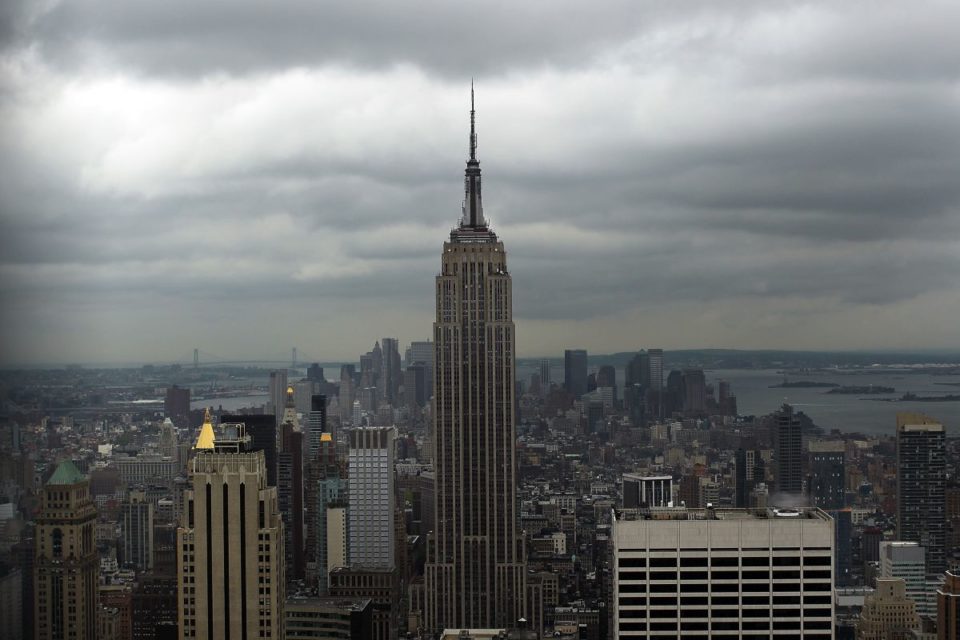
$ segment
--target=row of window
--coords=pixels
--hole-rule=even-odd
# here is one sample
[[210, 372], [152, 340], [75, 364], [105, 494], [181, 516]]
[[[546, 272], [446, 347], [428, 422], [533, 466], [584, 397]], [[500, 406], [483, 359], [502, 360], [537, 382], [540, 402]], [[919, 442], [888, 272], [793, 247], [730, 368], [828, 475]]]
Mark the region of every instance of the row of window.
[[758, 606], [769, 606], [772, 600], [772, 605], [800, 605], [802, 601], [804, 605], [832, 604], [832, 595], [818, 595], [804, 594], [801, 599], [801, 595], [764, 595], [700, 596], [652, 596], [648, 598], [644, 596], [620, 596], [619, 601], [619, 606], [677, 606], [679, 600], [679, 605], [705, 605], [709, 603], [714, 606]]
[[[831, 562], [830, 556], [809, 555], [803, 558], [791, 555], [790, 556], [701, 557], [679, 557], [679, 568], [696, 567], [766, 567], [770, 566], [781, 567], [800, 566], [802, 561], [803, 566], [830, 566]], [[678, 564], [678, 557], [654, 557], [650, 558], [642, 557], [620, 557], [617, 565], [621, 568], [649, 567], [654, 568], [676, 568]]]

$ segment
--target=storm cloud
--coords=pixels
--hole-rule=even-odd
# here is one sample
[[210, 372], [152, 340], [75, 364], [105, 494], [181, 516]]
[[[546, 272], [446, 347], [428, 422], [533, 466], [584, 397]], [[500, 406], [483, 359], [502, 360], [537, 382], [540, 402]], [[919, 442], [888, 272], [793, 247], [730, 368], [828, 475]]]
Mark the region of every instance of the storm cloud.
[[282, 357], [292, 345], [317, 360], [353, 359], [379, 336], [396, 335], [402, 342], [429, 337], [439, 248], [459, 216], [471, 78], [475, 80], [485, 212], [508, 249], [521, 355], [550, 355], [572, 345], [602, 352], [646, 347], [843, 348], [957, 348], [960, 331], [960, 11], [955, 3], [607, 3], [464, 3], [164, 2], [83, 0], [6, 4], [0, 15], [0, 308], [3, 363], [177, 360], [196, 348], [241, 357]]

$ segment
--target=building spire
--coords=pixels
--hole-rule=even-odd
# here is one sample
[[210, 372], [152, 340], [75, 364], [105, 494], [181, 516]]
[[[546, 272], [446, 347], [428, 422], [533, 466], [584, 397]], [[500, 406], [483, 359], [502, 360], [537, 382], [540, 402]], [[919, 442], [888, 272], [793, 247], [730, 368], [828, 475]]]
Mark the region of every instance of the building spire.
[[470, 135], [469, 156], [470, 160], [476, 160], [477, 139], [475, 129], [475, 117], [474, 94], [474, 83], [472, 78], [471, 81], [471, 100], [470, 123], [471, 128], [470, 131]]
[[487, 224], [483, 216], [481, 192], [481, 175], [479, 162], [476, 156], [477, 140], [475, 118], [475, 108], [474, 83], [471, 79], [470, 141], [469, 150], [469, 156], [465, 173], [465, 195], [462, 208], [461, 229], [477, 229], [486, 230]]

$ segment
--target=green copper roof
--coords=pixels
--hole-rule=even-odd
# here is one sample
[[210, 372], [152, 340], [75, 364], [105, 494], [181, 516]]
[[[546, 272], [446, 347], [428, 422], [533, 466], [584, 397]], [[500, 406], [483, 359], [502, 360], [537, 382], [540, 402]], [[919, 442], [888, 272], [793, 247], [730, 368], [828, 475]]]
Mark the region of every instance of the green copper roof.
[[78, 483], [84, 481], [85, 477], [70, 460], [65, 460], [59, 464], [53, 475], [49, 479], [47, 485], [69, 485]]

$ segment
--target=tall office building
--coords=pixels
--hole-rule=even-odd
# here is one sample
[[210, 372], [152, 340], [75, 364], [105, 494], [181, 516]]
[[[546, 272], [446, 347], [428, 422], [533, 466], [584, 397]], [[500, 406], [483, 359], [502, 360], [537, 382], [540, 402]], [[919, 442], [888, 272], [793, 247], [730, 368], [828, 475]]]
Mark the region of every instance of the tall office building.
[[349, 560], [352, 565], [390, 569], [394, 566], [395, 539], [393, 523], [396, 501], [394, 489], [394, 444], [396, 437], [396, 429], [392, 427], [353, 428], [349, 433], [348, 468], [348, 494], [350, 502], [348, 513]]
[[277, 487], [277, 476], [278, 430], [275, 416], [271, 413], [267, 414], [244, 415], [238, 414], [225, 414], [220, 416], [221, 424], [236, 423], [243, 423], [245, 427], [245, 433], [249, 440], [247, 447], [248, 451], [263, 450], [267, 475], [267, 485]]
[[36, 640], [94, 640], [97, 636], [98, 588], [99, 558], [95, 543], [95, 529], [97, 514], [89, 489], [89, 482], [71, 461], [62, 461], [42, 489], [40, 512], [36, 519], [36, 541], [34, 571], [34, 615]]
[[189, 428], [189, 419], [191, 396], [191, 392], [189, 388], [181, 388], [174, 384], [171, 388], [167, 388], [164, 403], [164, 416], [172, 421], [177, 427], [184, 428]]
[[471, 109], [470, 151], [466, 169], [463, 216], [444, 244], [440, 274], [436, 278], [434, 421], [435, 511], [436, 527], [428, 542], [425, 576], [425, 619], [427, 628], [436, 632], [446, 628], [505, 628], [513, 625], [524, 614], [526, 573], [522, 535], [518, 527], [516, 496], [515, 419], [515, 328], [512, 318], [512, 281], [507, 267], [504, 246], [488, 226], [482, 211], [480, 166], [476, 156], [476, 138]]
[[888, 541], [881, 541], [879, 545], [880, 565], [880, 578], [899, 578], [905, 582], [906, 596], [916, 603], [917, 614], [932, 617], [936, 615], [936, 597], [937, 581], [927, 581], [925, 549], [916, 542]]
[[578, 398], [588, 392], [587, 377], [587, 350], [575, 349], [573, 350], [565, 350], [564, 359], [564, 387], [574, 398]]
[[809, 503], [813, 506], [828, 510], [842, 509], [846, 505], [845, 486], [845, 449], [843, 441], [828, 441], [824, 442], [810, 442], [808, 446], [809, 451], [810, 469], [808, 488]]
[[659, 418], [663, 418], [666, 412], [664, 402], [664, 395], [663, 391], [664, 383], [664, 354], [662, 349], [648, 349], [649, 364], [650, 386], [654, 393], [654, 402], [651, 408], [651, 412]]
[[319, 579], [320, 594], [325, 595], [328, 591], [329, 581], [328, 574], [333, 567], [348, 565], [346, 527], [346, 492], [347, 488], [343, 470], [338, 463], [336, 452], [336, 444], [329, 433], [324, 433], [321, 438], [320, 449], [316, 460], [311, 463], [311, 482], [313, 486], [308, 504], [308, 548], [313, 553], [307, 557], [315, 562]]
[[178, 557], [178, 621], [181, 637], [208, 640], [283, 637], [284, 571], [284, 538], [276, 488], [267, 485], [264, 452], [249, 450], [251, 442], [242, 423], [220, 425], [219, 434], [215, 433], [208, 414], [197, 441], [191, 471], [191, 489], [185, 492], [185, 514], [177, 533]]
[[702, 369], [687, 369], [683, 371], [683, 380], [684, 396], [683, 403], [684, 411], [690, 415], [699, 415], [704, 413], [706, 408], [706, 384], [705, 375]]
[[785, 404], [774, 416], [773, 437], [775, 453], [776, 485], [776, 491], [782, 494], [801, 494], [803, 489], [802, 462], [802, 428], [799, 417], [795, 415], [792, 406]]
[[139, 571], [145, 571], [153, 568], [154, 538], [154, 504], [147, 500], [146, 494], [142, 491], [131, 491], [126, 501], [121, 504], [120, 522], [121, 528], [121, 557], [124, 566], [131, 567]]
[[318, 453], [320, 445], [320, 441], [323, 433], [327, 432], [327, 399], [326, 395], [320, 394], [314, 394], [311, 398], [311, 402], [310, 411], [307, 418], [307, 443], [309, 460], [315, 459]]
[[275, 416], [275, 423], [277, 427], [281, 424], [288, 385], [287, 378], [288, 374], [287, 370], [278, 370], [270, 372], [269, 379], [269, 393], [268, 406], [266, 412]]
[[677, 638], [682, 637], [745, 638], [796, 637], [829, 639], [833, 637], [833, 528], [831, 519], [821, 510], [749, 511], [730, 509], [689, 510], [681, 508], [663, 510], [651, 519], [612, 518], [614, 638]]
[[756, 450], [739, 448], [735, 454], [735, 493], [734, 506], [738, 508], [748, 508], [750, 504], [750, 494], [757, 485], [763, 483], [765, 479], [765, 467], [760, 451]]
[[897, 413], [897, 472], [896, 476], [897, 502], [897, 536], [899, 540], [917, 542], [926, 549], [927, 574], [931, 576], [942, 574], [946, 568], [945, 551], [946, 522], [945, 507], [945, 434], [943, 425], [930, 417], [917, 413]]
[[397, 338], [382, 338], [382, 361], [380, 377], [383, 399], [394, 407], [398, 407], [398, 394], [402, 381], [401, 362]]
[[304, 578], [303, 539], [303, 436], [294, 406], [293, 389], [288, 387], [287, 400], [280, 429], [281, 433], [277, 473], [279, 506], [284, 523], [285, 543], [286, 576], [288, 580], [298, 580]]
[[5, 639], [10, 640], [24, 640], [22, 609], [23, 605], [22, 582], [22, 577], [19, 569], [5, 563], [0, 562], [0, 619], [4, 626]]
[[538, 369], [541, 388], [544, 394], [549, 391], [551, 382], [550, 363], [549, 359], [541, 359], [539, 363], [539, 367]]

